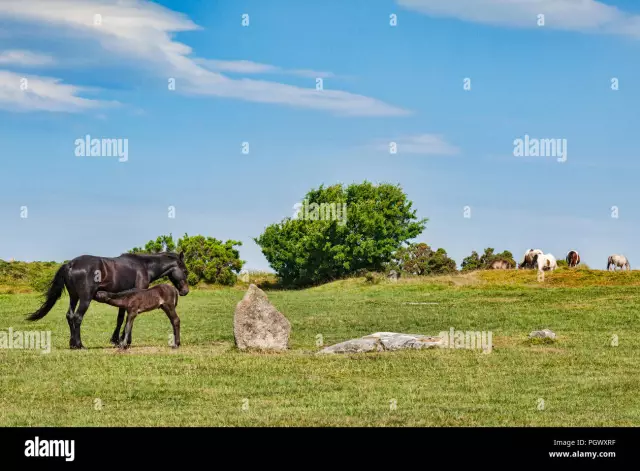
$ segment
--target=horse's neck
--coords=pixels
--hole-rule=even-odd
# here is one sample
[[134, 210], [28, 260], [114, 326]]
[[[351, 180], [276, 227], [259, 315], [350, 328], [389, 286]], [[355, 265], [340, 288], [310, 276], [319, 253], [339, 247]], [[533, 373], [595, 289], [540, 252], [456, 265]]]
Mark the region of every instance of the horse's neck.
[[147, 272], [150, 281], [154, 281], [168, 274], [172, 267], [170, 261], [163, 261], [160, 260], [156, 261], [147, 262], [146, 267]]

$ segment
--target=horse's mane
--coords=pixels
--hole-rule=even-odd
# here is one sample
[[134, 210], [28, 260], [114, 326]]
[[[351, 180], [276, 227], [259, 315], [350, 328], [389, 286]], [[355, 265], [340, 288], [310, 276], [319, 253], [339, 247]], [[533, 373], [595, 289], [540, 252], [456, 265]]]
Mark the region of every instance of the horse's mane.
[[120, 256], [131, 256], [143, 258], [158, 258], [162, 256], [177, 259], [179, 259], [179, 254], [174, 252], [161, 252], [155, 253], [142, 252], [138, 253], [124, 253]]

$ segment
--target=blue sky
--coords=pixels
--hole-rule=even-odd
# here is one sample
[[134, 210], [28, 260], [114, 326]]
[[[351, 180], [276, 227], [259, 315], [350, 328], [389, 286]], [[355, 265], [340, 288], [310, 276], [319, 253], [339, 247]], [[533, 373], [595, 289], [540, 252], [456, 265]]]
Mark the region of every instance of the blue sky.
[[[308, 189], [323, 184], [369, 181], [399, 183], [429, 224], [418, 240], [446, 249], [458, 263], [471, 252], [488, 246], [513, 252], [518, 259], [527, 248], [540, 248], [562, 259], [570, 248], [580, 251], [584, 264], [603, 269], [608, 255], [623, 252], [631, 261], [640, 260], [637, 238], [640, 222], [636, 134], [640, 126], [639, 101], [640, 3], [631, 1], [517, 0], [364, 0], [301, 2], [290, 0], [148, 1], [0, 0], [0, 140], [2, 144], [2, 183], [0, 187], [0, 259], [63, 260], [85, 253], [112, 257], [161, 234], [201, 234], [242, 241], [241, 255], [250, 270], [269, 268], [253, 239], [268, 225], [290, 215]], [[567, 139], [567, 162], [552, 157], [514, 157], [513, 141], [527, 134], [536, 139]], [[76, 157], [75, 140], [86, 137], [128, 139], [128, 162], [119, 162], [117, 157]], [[316, 77], [323, 77], [325, 90], [315, 91]], [[398, 143], [398, 154], [387, 151], [391, 140]], [[176, 207], [176, 219], [167, 218], [167, 207]], [[463, 79], [471, 78], [471, 90], [463, 90]], [[611, 90], [611, 78], [618, 78], [619, 90]], [[242, 142], [249, 142], [250, 154], [242, 154]], [[20, 89], [20, 78], [28, 78], [27, 90]], [[249, 26], [242, 26], [242, 14], [249, 14]], [[390, 26], [390, 14], [397, 14], [397, 26]], [[544, 14], [545, 26], [537, 26], [538, 14]], [[471, 218], [463, 217], [465, 205], [471, 207]], [[28, 218], [20, 218], [22, 206], [28, 207]], [[618, 207], [618, 218], [611, 218], [611, 206]], [[169, 90], [168, 79], [175, 78], [175, 90]]]

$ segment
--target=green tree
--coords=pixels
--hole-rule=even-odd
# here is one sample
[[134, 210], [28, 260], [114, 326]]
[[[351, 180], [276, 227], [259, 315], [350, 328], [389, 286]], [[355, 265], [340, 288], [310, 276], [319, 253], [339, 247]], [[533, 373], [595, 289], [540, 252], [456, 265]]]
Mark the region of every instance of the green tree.
[[[346, 187], [341, 184], [313, 189], [306, 194], [304, 205], [297, 218], [286, 218], [282, 221], [268, 226], [260, 236], [254, 239], [283, 284], [306, 285], [329, 281], [366, 270], [379, 271], [390, 261], [393, 255], [404, 243], [420, 234], [425, 226], [427, 219], [418, 220], [410, 202], [399, 186], [388, 184], [375, 185], [366, 181], [360, 184], [352, 184]], [[318, 216], [317, 208], [333, 204], [342, 212], [346, 207], [346, 213], [339, 217], [330, 218]]]
[[136, 247], [130, 250], [129, 253], [150, 253], [171, 252], [175, 252], [176, 245], [173, 239], [172, 234], [158, 236], [156, 240], [151, 240], [146, 244], [144, 248]]
[[237, 280], [237, 276], [245, 262], [239, 258], [239, 251], [234, 247], [243, 245], [240, 241], [230, 240], [223, 242], [214, 238], [200, 235], [192, 236], [186, 235], [178, 241], [178, 251], [184, 251], [185, 263], [189, 272], [188, 281], [191, 286], [202, 280], [211, 283], [216, 283], [226, 285], [233, 285]]
[[480, 257], [476, 251], [472, 251], [471, 255], [463, 259], [461, 266], [461, 271], [468, 271], [477, 270], [483, 268]]
[[430, 275], [451, 273], [456, 271], [456, 262], [448, 256], [444, 248], [440, 248], [433, 252], [430, 246], [425, 243], [417, 243], [402, 247], [395, 253], [392, 261], [391, 266], [399, 268], [400, 271], [416, 275]]
[[511, 252], [506, 250], [497, 254], [494, 253], [495, 248], [485, 248], [483, 255], [480, 257], [476, 251], [472, 251], [472, 254], [464, 259], [461, 265], [462, 271], [468, 271], [482, 269], [488, 269], [492, 263], [499, 260], [506, 261], [509, 265], [510, 268], [515, 268], [516, 263]]

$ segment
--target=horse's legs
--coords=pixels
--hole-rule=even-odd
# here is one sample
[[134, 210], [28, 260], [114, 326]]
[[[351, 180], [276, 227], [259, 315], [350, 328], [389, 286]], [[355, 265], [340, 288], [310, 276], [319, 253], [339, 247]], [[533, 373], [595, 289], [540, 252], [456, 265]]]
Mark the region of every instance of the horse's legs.
[[74, 313], [68, 312], [67, 317], [71, 332], [70, 345], [70, 349], [81, 349], [85, 348], [81, 341], [81, 331], [80, 329], [83, 318], [91, 302], [91, 298], [87, 299], [81, 299], [77, 310]]
[[[117, 324], [110, 341], [113, 345], [118, 345], [121, 340], [120, 334], [120, 330], [124, 321], [125, 312], [125, 308], [119, 308], [117, 320]], [[123, 337], [124, 335], [124, 331], [122, 335]]]
[[173, 348], [178, 348], [180, 345], [180, 320], [174, 307], [166, 305], [162, 305], [161, 307], [163, 311], [167, 314], [172, 325], [174, 334], [174, 343]]
[[70, 293], [70, 299], [69, 308], [66, 316], [70, 330], [70, 345], [71, 347], [73, 337], [75, 339], [75, 325], [74, 318], [75, 314], [74, 313], [78, 302], [78, 298]]
[[133, 323], [137, 313], [131, 310], [127, 310], [127, 318], [125, 326], [123, 339], [120, 343], [120, 348], [125, 349], [129, 347], [131, 342], [131, 331]]

